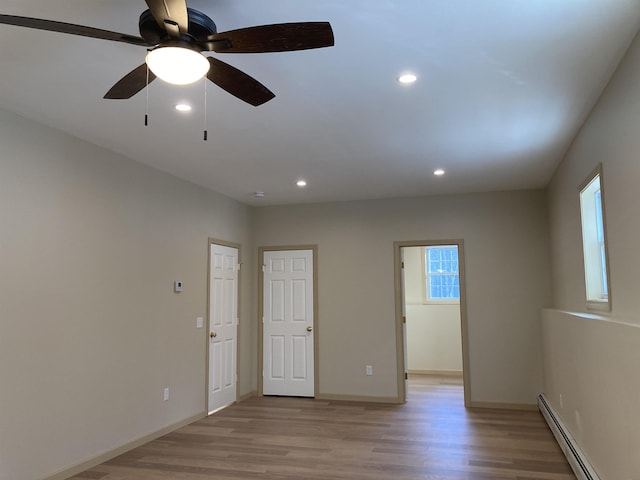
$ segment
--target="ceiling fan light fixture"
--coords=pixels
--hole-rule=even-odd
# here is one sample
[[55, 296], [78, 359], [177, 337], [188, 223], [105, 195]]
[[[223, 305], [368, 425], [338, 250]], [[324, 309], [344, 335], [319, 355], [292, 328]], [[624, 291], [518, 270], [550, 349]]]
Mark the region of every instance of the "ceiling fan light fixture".
[[193, 83], [199, 80], [205, 76], [209, 70], [210, 66], [209, 62], [205, 56], [198, 52], [189, 48], [174, 46], [167, 46], [163, 47], [159, 47], [149, 52], [146, 57], [146, 63], [150, 70], [159, 78], [170, 84], [179, 85], [185, 85]]

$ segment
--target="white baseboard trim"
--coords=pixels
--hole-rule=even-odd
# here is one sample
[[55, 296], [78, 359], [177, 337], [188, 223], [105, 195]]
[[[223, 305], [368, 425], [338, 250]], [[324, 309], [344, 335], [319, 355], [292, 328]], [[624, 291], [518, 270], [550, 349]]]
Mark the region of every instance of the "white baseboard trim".
[[548, 425], [557, 441], [578, 480], [600, 480], [600, 478], [591, 465], [571, 434], [566, 428], [543, 393], [538, 396], [538, 407]]
[[154, 432], [136, 439], [114, 449], [108, 451], [51, 475], [42, 478], [41, 480], [65, 480], [84, 471], [118, 456], [125, 453], [130, 450], [145, 444], [160, 437], [192, 423], [205, 417], [207, 415], [203, 412], [185, 419]]

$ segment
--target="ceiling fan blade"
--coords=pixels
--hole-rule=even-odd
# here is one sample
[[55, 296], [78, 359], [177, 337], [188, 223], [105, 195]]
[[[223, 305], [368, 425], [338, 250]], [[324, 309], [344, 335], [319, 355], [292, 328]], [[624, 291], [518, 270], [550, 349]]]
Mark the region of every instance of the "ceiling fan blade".
[[155, 79], [156, 77], [147, 67], [146, 63], [137, 67], [132, 71], [126, 75], [113, 86], [104, 96], [105, 99], [128, 99], [143, 89]]
[[146, 0], [148, 7], [159, 26], [166, 30], [169, 35], [174, 38], [178, 38], [182, 35], [187, 35], [189, 23], [186, 0]]
[[292, 51], [328, 47], [334, 45], [333, 31], [329, 22], [301, 22], [297, 23], [287, 23], [249, 27], [220, 33], [207, 37], [207, 41], [202, 42], [203, 50], [216, 51], [223, 53], [256, 53]]
[[121, 42], [143, 46], [151, 46], [152, 44], [140, 37], [85, 26], [34, 18], [1, 14], [0, 17], [0, 24], [6, 24], [36, 29], [83, 36], [94, 38]]
[[210, 69], [207, 75], [208, 79], [224, 90], [242, 100], [254, 106], [258, 106], [276, 97], [269, 89], [253, 78], [245, 73], [226, 63], [211, 57], [207, 57], [210, 64]]

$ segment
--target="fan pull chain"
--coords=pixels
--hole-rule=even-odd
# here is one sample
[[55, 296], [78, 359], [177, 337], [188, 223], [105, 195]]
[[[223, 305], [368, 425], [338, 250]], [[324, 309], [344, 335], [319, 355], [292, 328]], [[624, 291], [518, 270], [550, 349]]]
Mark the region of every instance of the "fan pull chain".
[[145, 115], [145, 126], [148, 126], [148, 117], [149, 97], [149, 68], [147, 64], [146, 71], [146, 94]]
[[208, 134], [207, 129], [207, 78], [205, 75], [204, 80], [204, 141], [207, 141]]

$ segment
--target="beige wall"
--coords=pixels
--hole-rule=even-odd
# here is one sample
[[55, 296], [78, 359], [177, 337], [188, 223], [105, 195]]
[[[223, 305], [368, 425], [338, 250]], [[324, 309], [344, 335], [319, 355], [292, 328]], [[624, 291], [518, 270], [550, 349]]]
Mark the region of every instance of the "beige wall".
[[[471, 389], [473, 402], [531, 404], [542, 387], [539, 310], [550, 301], [546, 199], [542, 190], [260, 208], [256, 210], [6, 112], [0, 111], [0, 384], [0, 480], [40, 479], [204, 412], [206, 331], [195, 329], [195, 317], [206, 315], [207, 237], [240, 243], [243, 247], [241, 324], [240, 395], [256, 389], [257, 246], [312, 244], [319, 245], [319, 394], [394, 399], [397, 395], [393, 260], [393, 241], [464, 239], [466, 259]], [[177, 279], [184, 281], [185, 291], [174, 295], [171, 284]], [[171, 388], [171, 400], [162, 402], [163, 387]], [[374, 365], [374, 376], [363, 374], [366, 363]]]
[[[636, 39], [555, 175], [549, 187], [549, 203], [554, 311], [546, 311], [543, 316], [544, 338], [545, 392], [556, 409], [603, 479], [618, 479], [637, 478], [640, 467], [640, 441], [638, 400], [640, 395], [640, 317], [638, 310], [638, 293], [640, 289], [638, 241], [640, 237], [640, 215], [638, 209], [638, 185], [640, 181], [640, 41]], [[584, 316], [586, 309], [578, 187], [600, 161], [603, 166], [607, 235], [610, 257], [612, 312], [602, 317]]]
[[[251, 210], [241, 204], [0, 110], [0, 480], [34, 480], [68, 468], [145, 435], [205, 412], [206, 329], [196, 329], [196, 316], [206, 316], [206, 288], [208, 236], [242, 244], [245, 263], [253, 265], [250, 231]], [[242, 279], [241, 333], [240, 394], [255, 390], [255, 344], [251, 316], [251, 272]], [[184, 281], [184, 292], [173, 294], [173, 280]], [[163, 402], [163, 387], [170, 387], [170, 401]]]
[[[396, 398], [397, 380], [394, 298], [393, 241], [464, 239], [466, 263], [472, 402], [533, 404], [542, 387], [539, 311], [550, 301], [546, 204], [542, 190], [498, 193], [271, 207], [259, 208], [255, 215], [255, 245], [260, 246], [317, 244], [319, 248], [319, 394]], [[374, 376], [365, 376], [366, 364], [374, 365]]]
[[460, 304], [424, 304], [424, 247], [403, 247], [404, 256], [405, 302], [407, 341], [407, 360], [409, 372], [448, 372], [457, 373], [462, 372], [462, 356]]

